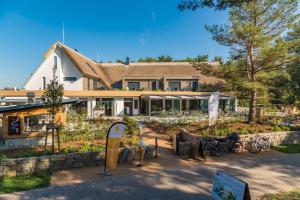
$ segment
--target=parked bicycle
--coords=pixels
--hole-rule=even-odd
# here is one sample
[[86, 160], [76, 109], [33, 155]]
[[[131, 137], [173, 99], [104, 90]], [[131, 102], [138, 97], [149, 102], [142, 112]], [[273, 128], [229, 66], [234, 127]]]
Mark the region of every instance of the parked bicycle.
[[220, 139], [207, 137], [202, 139], [203, 148], [203, 152], [205, 157], [210, 156], [224, 156], [227, 152], [228, 154], [228, 147], [226, 142], [223, 141], [225, 140]]
[[243, 144], [240, 137], [238, 133], [234, 132], [232, 133], [225, 138], [225, 140], [227, 144], [229, 152], [239, 153], [237, 154], [239, 154], [243, 152]]
[[245, 149], [246, 149], [251, 153], [258, 153], [262, 150], [265, 151], [269, 151], [271, 146], [271, 143], [268, 137], [264, 136], [258, 136], [254, 137], [250, 137], [250, 139], [249, 140], [245, 142]]

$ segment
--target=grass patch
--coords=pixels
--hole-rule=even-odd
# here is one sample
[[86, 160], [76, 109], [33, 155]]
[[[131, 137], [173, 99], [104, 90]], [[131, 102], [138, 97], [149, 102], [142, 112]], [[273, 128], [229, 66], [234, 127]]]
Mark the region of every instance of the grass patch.
[[41, 173], [33, 175], [24, 175], [12, 177], [1, 177], [0, 180], [0, 194], [11, 193], [19, 191], [29, 190], [31, 189], [45, 187], [49, 186], [51, 177], [51, 174], [44, 172]]
[[268, 194], [264, 195], [259, 199], [262, 200], [299, 200], [300, 198], [300, 189], [298, 189], [293, 191], [287, 192], [282, 192], [274, 194]]
[[281, 145], [272, 147], [273, 150], [274, 148], [274, 150], [282, 152], [287, 154], [300, 153], [300, 144], [288, 144], [284, 145]]

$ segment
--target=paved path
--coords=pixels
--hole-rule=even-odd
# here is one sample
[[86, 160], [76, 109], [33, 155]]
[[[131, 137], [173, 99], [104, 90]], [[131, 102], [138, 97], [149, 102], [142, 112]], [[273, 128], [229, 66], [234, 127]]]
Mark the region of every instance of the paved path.
[[[266, 193], [300, 188], [300, 154], [295, 154], [287, 155], [272, 151], [268, 152], [263, 152], [257, 155], [245, 153], [241, 155], [231, 154], [223, 158], [215, 158], [205, 163], [196, 162], [189, 160], [185, 157], [177, 157], [171, 153], [170, 146], [164, 141], [160, 141], [160, 154], [159, 158], [146, 162], [144, 168], [137, 168], [132, 164], [127, 164], [120, 166], [117, 170], [113, 172], [114, 177], [104, 177], [97, 175], [100, 169], [99, 167], [67, 170], [60, 171], [54, 175], [51, 181], [52, 187], [39, 189], [6, 195], [0, 195], [0, 199], [7, 199], [11, 200], [18, 199], [101, 199], [173, 199], [211, 199], [210, 192], [215, 171], [219, 169], [223, 170], [249, 183], [251, 193], [253, 197]], [[150, 138], [147, 142], [151, 142]]]

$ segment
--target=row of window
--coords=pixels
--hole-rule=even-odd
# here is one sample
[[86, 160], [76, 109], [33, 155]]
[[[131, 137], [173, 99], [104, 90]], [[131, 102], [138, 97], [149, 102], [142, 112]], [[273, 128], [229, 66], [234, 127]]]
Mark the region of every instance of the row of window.
[[[180, 81], [171, 81], [169, 82], [168, 83], [168, 89], [166, 90], [174, 91], [178, 91], [182, 90], [181, 83]], [[128, 84], [127, 85], [129, 90], [131, 90], [136, 91], [141, 89], [140, 84], [140, 82], [128, 82]], [[192, 84], [191, 90], [193, 91], [197, 91], [198, 87], [198, 85], [197, 81], [193, 81]], [[151, 90], [157, 90], [157, 83], [156, 81], [152, 81], [151, 84]]]

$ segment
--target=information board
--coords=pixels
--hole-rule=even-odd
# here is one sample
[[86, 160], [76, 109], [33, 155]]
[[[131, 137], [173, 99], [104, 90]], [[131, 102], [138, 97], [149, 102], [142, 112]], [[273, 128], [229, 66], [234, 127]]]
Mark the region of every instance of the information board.
[[251, 200], [249, 188], [247, 183], [228, 174], [222, 171], [218, 170], [216, 173], [213, 185], [212, 192], [212, 197], [217, 200], [225, 200], [223, 199], [230, 200]]

